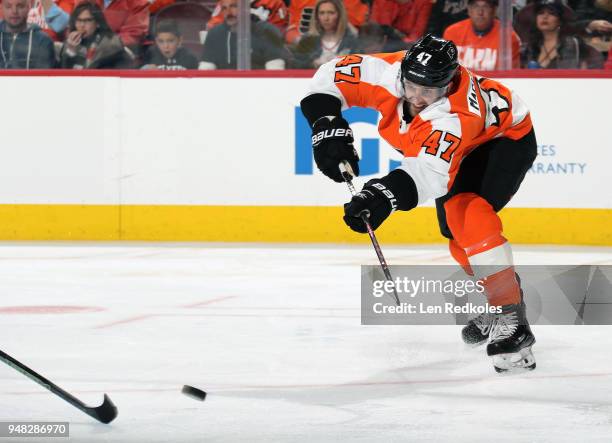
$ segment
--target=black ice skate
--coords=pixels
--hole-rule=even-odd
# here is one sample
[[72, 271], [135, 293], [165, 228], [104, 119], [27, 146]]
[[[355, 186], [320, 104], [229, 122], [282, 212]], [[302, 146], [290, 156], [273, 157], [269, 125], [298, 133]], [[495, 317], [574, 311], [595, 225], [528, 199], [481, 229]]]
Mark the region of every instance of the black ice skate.
[[[496, 315], [486, 312], [468, 321], [468, 323], [462, 329], [461, 333], [463, 341], [468, 345], [476, 347], [483, 344], [488, 340], [491, 329], [492, 323]], [[521, 304], [524, 308], [523, 291], [521, 287], [520, 290]], [[521, 280], [519, 275], [514, 273], [520, 288]]]
[[493, 323], [489, 335], [489, 343], [487, 346], [487, 355], [493, 358], [494, 369], [498, 372], [502, 372], [520, 370], [531, 370], [535, 369], [536, 365], [535, 359], [531, 351], [531, 347], [535, 342], [535, 338], [531, 330], [526, 317], [524, 304], [507, 305], [502, 307], [502, 313], [494, 315]]
[[485, 312], [472, 319], [469, 320], [466, 326], [464, 326], [461, 332], [462, 338], [465, 343], [471, 346], [479, 346], [488, 340], [492, 324], [495, 315]]

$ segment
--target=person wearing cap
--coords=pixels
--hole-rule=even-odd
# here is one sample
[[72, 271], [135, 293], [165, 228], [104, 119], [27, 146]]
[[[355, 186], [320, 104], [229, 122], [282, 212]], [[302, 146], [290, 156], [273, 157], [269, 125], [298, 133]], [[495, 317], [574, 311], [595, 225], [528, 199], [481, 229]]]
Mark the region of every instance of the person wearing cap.
[[[500, 21], [495, 18], [498, 4], [498, 0], [469, 0], [468, 5], [468, 18], [449, 26], [444, 32], [443, 37], [454, 42], [457, 46], [459, 53], [459, 62], [467, 68], [478, 70], [492, 70], [499, 69], [500, 63]], [[520, 40], [517, 34], [512, 30], [512, 68], [518, 68], [520, 64]]]
[[337, 182], [345, 181], [339, 165], [359, 176], [359, 156], [355, 149], [352, 130], [340, 111], [354, 106], [376, 109], [381, 115], [378, 126], [380, 136], [405, 156], [400, 166], [386, 175], [370, 180], [344, 207], [344, 221], [350, 229], [360, 233], [368, 232], [362, 216], [367, 217], [372, 229], [377, 229], [393, 212], [408, 211], [431, 199], [435, 199], [440, 232], [448, 239], [451, 254], [462, 267], [482, 282], [488, 303], [497, 311], [480, 315], [469, 322], [462, 332], [463, 341], [470, 344], [488, 343], [487, 351], [497, 372], [534, 369], [536, 363], [530, 348], [536, 341], [527, 321], [520, 284], [512, 262], [512, 248], [502, 233], [502, 222], [497, 213], [506, 205], [517, 191], [537, 155], [537, 144], [528, 108], [518, 95], [497, 81], [477, 76], [458, 62], [456, 45], [452, 42], [429, 34], [421, 39], [408, 51], [373, 54], [352, 54], [334, 59], [322, 65], [314, 75], [307, 94], [300, 103], [301, 109], [311, 127], [314, 161], [323, 174]]
[[603, 67], [603, 57], [593, 48], [589, 46], [581, 39], [572, 33], [573, 10], [559, 0], [540, 0], [529, 6], [533, 10], [534, 20], [531, 32], [524, 44], [523, 59], [524, 66], [531, 68], [562, 69], [576, 69], [599, 68]]

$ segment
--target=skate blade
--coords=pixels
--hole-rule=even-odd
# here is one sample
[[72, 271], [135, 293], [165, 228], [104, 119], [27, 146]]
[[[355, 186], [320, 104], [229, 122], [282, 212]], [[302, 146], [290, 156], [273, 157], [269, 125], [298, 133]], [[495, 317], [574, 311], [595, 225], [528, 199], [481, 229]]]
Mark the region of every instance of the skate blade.
[[531, 350], [531, 346], [522, 349], [516, 353], [500, 354], [492, 356], [495, 371], [499, 373], [516, 372], [523, 372], [532, 370], [536, 368], [536, 362]]

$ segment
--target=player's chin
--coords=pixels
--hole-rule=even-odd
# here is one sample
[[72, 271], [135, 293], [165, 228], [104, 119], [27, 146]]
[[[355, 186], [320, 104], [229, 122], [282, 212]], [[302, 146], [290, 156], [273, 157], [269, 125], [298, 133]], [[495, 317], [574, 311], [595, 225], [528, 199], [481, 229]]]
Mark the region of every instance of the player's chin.
[[425, 109], [427, 106], [427, 104], [423, 104], [419, 105], [411, 104], [412, 109], [414, 113], [418, 113]]

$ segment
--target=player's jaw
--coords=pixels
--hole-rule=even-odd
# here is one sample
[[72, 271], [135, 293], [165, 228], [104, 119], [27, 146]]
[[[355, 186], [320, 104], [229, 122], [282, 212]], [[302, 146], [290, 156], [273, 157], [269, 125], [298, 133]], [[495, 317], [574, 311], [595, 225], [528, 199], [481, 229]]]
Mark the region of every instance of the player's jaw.
[[409, 102], [409, 112], [412, 117], [416, 116], [418, 114], [425, 109], [428, 105], [426, 104], [416, 105], [411, 102]]

